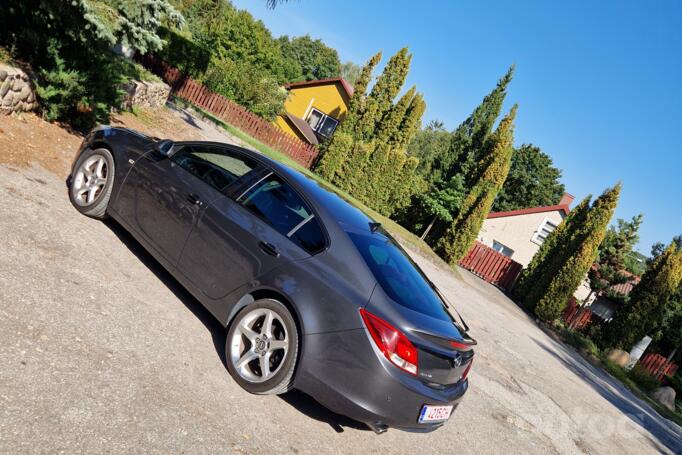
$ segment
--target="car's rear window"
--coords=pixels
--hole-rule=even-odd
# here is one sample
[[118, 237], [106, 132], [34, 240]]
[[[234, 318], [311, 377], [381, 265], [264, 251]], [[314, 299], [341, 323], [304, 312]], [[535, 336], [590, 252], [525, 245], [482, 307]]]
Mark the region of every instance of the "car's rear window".
[[411, 309], [435, 318], [450, 321], [451, 319], [446, 312], [442, 301], [418, 268], [401, 248], [396, 244], [394, 240], [379, 233], [371, 234], [361, 234], [348, 232], [351, 239], [376, 278], [379, 284], [389, 297], [397, 303]]

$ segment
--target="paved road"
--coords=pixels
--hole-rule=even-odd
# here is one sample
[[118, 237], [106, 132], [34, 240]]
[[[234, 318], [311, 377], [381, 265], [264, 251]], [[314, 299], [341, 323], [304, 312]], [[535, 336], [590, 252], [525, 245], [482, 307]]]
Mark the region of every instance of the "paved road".
[[282, 397], [263, 397], [246, 394], [236, 385], [223, 366], [224, 329], [119, 227], [82, 217], [69, 204], [62, 179], [40, 169], [12, 169], [0, 165], [0, 425], [0, 453], [360, 453], [369, 449], [378, 453], [642, 453], [682, 451], [682, 429], [666, 421], [610, 379], [549, 338], [498, 291], [464, 271], [453, 274], [417, 257], [433, 280], [455, 301], [480, 342], [468, 395], [448, 425], [433, 434], [412, 434], [392, 430], [378, 437], [358, 423], [331, 413], [297, 391]]

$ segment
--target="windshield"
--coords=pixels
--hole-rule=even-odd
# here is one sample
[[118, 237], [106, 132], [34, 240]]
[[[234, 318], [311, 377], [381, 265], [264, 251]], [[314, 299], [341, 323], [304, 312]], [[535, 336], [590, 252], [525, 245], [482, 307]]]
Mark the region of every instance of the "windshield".
[[351, 239], [370, 268], [382, 288], [391, 299], [401, 305], [432, 317], [450, 322], [451, 318], [445, 309], [443, 302], [414, 262], [408, 256], [397, 244], [392, 238], [376, 233], [371, 235], [348, 232]]

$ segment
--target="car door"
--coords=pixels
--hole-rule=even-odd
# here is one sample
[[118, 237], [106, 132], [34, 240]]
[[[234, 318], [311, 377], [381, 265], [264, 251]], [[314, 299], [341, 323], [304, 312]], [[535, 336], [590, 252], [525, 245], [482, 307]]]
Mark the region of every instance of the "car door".
[[142, 165], [135, 165], [134, 212], [135, 226], [166, 259], [175, 265], [186, 242], [188, 236], [198, 216], [211, 202], [224, 197], [229, 188], [257, 167], [257, 163], [251, 159], [217, 145], [196, 143], [176, 145], [177, 149], [172, 151], [170, 158], [160, 158], [156, 152], [148, 152], [142, 159]]
[[290, 261], [303, 259], [322, 250], [326, 243], [326, 237], [311, 208], [296, 191], [275, 173], [269, 172], [252, 184], [245, 186], [242, 192], [233, 198], [219, 199], [206, 208], [190, 236], [178, 266], [181, 272], [202, 292], [211, 299], [220, 299], [236, 288], [253, 280], [276, 267], [282, 266]]

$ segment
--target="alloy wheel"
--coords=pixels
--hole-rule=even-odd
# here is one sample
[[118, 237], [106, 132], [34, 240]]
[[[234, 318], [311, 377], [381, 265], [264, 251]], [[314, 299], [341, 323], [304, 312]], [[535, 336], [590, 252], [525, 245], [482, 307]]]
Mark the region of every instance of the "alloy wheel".
[[106, 184], [108, 176], [108, 167], [107, 162], [104, 156], [95, 154], [89, 157], [82, 163], [76, 172], [72, 182], [72, 186], [73, 198], [78, 205], [83, 206], [88, 206], [93, 204], [102, 193]]
[[288, 353], [290, 341], [285, 324], [276, 312], [267, 308], [258, 308], [244, 314], [236, 323], [237, 325], [229, 345], [229, 359], [239, 376], [250, 383], [261, 383], [273, 377], [281, 368]]

